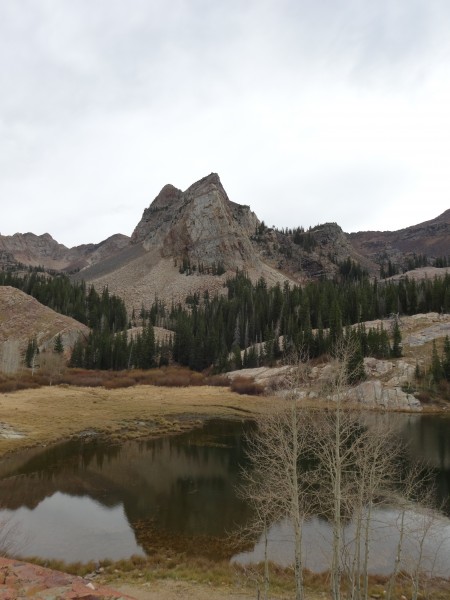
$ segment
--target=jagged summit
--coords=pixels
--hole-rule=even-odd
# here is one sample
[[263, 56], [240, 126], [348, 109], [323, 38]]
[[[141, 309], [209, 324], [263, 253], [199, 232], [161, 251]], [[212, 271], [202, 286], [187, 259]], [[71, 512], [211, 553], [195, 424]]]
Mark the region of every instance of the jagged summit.
[[248, 263], [254, 263], [254, 255], [249, 238], [254, 233], [259, 221], [249, 207], [230, 202], [217, 173], [212, 173], [193, 184], [183, 192], [171, 185], [164, 186], [159, 194], [144, 212], [141, 220], [135, 229], [131, 239], [134, 244], [142, 244], [147, 251], [157, 246], [164, 257], [172, 257], [177, 260], [188, 260], [191, 264], [209, 266], [220, 263], [227, 268], [243, 267]]
[[372, 275], [378, 275], [381, 267], [389, 260], [400, 270], [407, 268], [415, 254], [423, 254], [432, 259], [450, 256], [450, 210], [427, 222], [395, 232], [363, 232], [346, 235], [337, 223], [324, 223], [306, 231], [295, 222], [286, 231], [268, 227], [246, 206], [230, 201], [217, 173], [210, 173], [183, 191], [170, 184], [165, 185], [145, 210], [131, 237], [116, 235], [98, 244], [88, 244], [69, 249], [55, 241], [48, 233], [38, 237], [31, 233], [0, 237], [0, 268], [14, 269], [19, 263], [70, 272], [73, 276], [93, 284], [100, 290], [105, 286], [125, 299], [128, 307], [139, 309], [143, 304], [148, 305], [156, 297], [172, 301], [184, 302], [187, 295], [204, 292], [221, 293], [225, 279], [237, 269], [246, 271], [254, 281], [263, 276], [269, 285], [291, 281], [299, 283], [315, 278], [338, 276], [345, 261], [351, 260]]

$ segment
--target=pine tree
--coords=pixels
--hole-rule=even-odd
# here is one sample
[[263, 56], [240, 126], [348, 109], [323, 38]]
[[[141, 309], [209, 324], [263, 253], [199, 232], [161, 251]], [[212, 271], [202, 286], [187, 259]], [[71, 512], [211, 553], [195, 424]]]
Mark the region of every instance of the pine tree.
[[350, 385], [358, 383], [366, 378], [366, 373], [364, 369], [364, 359], [359, 342], [355, 341], [355, 351], [350, 354], [346, 367], [347, 371], [347, 380]]
[[391, 351], [391, 356], [394, 358], [400, 358], [402, 355], [402, 338], [398, 320], [399, 319], [395, 319], [393, 327], [393, 345]]
[[444, 376], [444, 372], [437, 350], [435, 340], [433, 340], [432, 354], [431, 361], [431, 373], [434, 383], [438, 383], [442, 380]]
[[62, 354], [64, 351], [64, 346], [62, 340], [61, 334], [58, 334], [55, 340], [53, 349], [55, 353], [60, 354]]

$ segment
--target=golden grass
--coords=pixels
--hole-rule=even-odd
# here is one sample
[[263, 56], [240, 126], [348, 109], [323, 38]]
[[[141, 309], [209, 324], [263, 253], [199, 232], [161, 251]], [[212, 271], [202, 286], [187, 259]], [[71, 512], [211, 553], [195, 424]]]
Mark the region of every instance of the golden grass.
[[25, 436], [19, 439], [0, 439], [0, 456], [7, 452], [39, 444], [46, 444], [66, 439], [86, 431], [108, 434], [112, 438], [128, 438], [160, 435], [192, 428], [198, 421], [208, 417], [251, 417], [269, 410], [273, 401], [269, 398], [238, 395], [226, 388], [213, 386], [183, 387], [173, 388], [142, 385], [120, 389], [82, 388], [64, 385], [17, 391], [13, 393], [0, 394], [0, 408], [1, 422]]

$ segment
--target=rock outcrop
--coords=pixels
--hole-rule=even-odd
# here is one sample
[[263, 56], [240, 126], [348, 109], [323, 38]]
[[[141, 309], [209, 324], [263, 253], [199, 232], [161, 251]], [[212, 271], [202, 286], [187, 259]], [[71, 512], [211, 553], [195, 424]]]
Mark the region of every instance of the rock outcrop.
[[360, 404], [366, 407], [374, 408], [375, 407], [399, 410], [422, 410], [420, 401], [416, 399], [413, 395], [404, 391], [399, 387], [387, 387], [379, 380], [371, 380], [363, 382], [356, 386], [349, 389], [346, 395], [346, 400]]
[[163, 257], [172, 257], [179, 261], [187, 260], [195, 269], [200, 265], [207, 267], [220, 264], [226, 269], [244, 268], [256, 264], [257, 258], [249, 239], [260, 222], [248, 206], [240, 205], [230, 201], [217, 174], [213, 173], [190, 186], [184, 193], [171, 185], [166, 185], [152, 203], [145, 211], [131, 238], [133, 244], [142, 243], [146, 251], [158, 247]]

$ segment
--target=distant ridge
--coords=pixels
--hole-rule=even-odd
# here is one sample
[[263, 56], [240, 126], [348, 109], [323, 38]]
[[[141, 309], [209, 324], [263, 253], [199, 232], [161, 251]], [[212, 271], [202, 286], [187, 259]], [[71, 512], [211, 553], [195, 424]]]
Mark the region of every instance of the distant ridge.
[[0, 268], [13, 268], [16, 263], [71, 273], [77, 279], [83, 279], [101, 289], [107, 285], [112, 292], [123, 297], [129, 309], [150, 306], [156, 296], [169, 301], [184, 302], [187, 294], [222, 291], [225, 278], [239, 269], [246, 271], [254, 281], [264, 276], [269, 286], [287, 281], [301, 283], [312, 278], [327, 278], [339, 276], [343, 262], [350, 260], [371, 276], [379, 276], [380, 266], [391, 260], [401, 272], [409, 266], [413, 255], [424, 255], [430, 259], [450, 256], [450, 209], [435, 219], [397, 231], [377, 232], [370, 231], [347, 234], [335, 223], [326, 223], [305, 231], [295, 224], [289, 231], [268, 228], [247, 205], [240, 205], [230, 200], [217, 173], [210, 173], [183, 191], [170, 184], [165, 185], [143, 214], [130, 237], [117, 234], [98, 244], [85, 244], [68, 249], [47, 234], [39, 236], [30, 233], [0, 236]]

